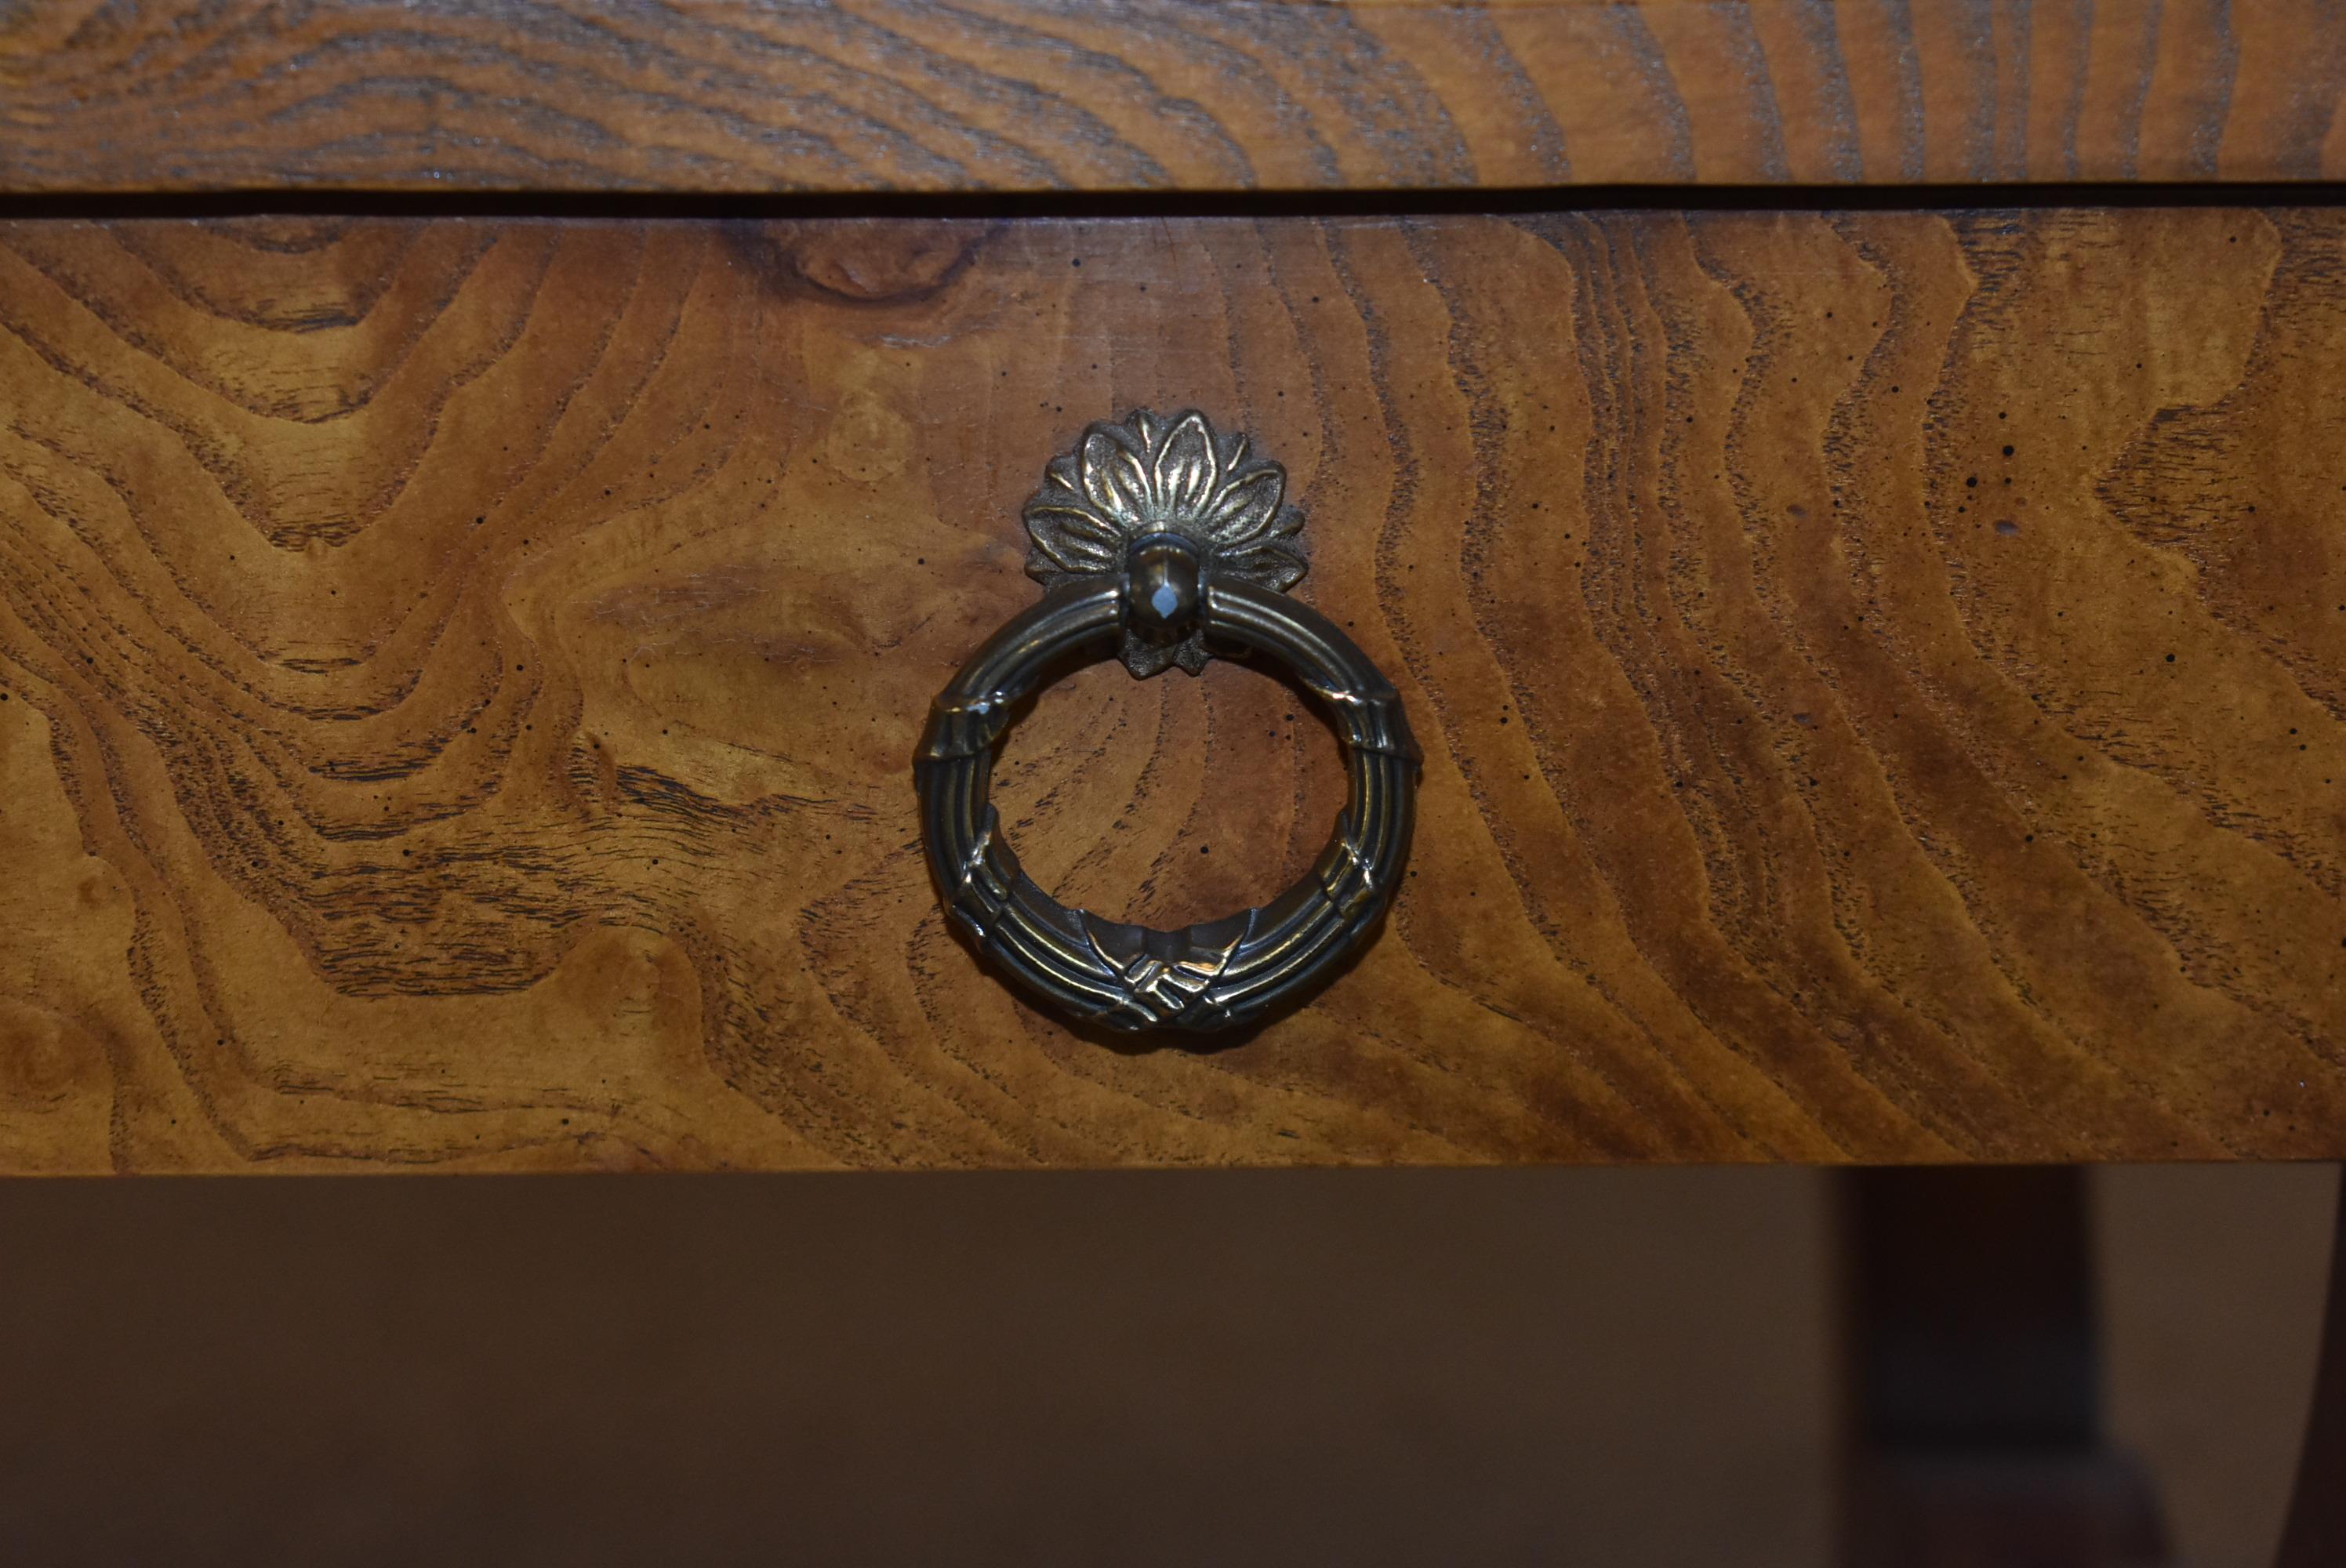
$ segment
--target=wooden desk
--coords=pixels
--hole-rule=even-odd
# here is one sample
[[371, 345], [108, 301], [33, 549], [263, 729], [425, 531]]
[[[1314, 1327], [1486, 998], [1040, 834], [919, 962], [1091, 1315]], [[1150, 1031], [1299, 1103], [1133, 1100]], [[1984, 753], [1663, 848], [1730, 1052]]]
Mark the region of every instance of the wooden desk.
[[[1752, 1161], [1953, 1164], [2346, 1156], [2346, 486], [2334, 404], [2346, 375], [2346, 219], [2335, 178], [2341, 28], [2308, 7], [1956, 7], [1504, 5], [493, 5], [467, 15], [240, 4], [22, 11], [0, 31], [0, 748], [10, 786], [0, 830], [0, 1167], [11, 1172]], [[1382, 940], [1311, 1004], [1218, 1050], [1118, 1049], [1025, 1007], [947, 929], [921, 860], [909, 763], [928, 699], [976, 640], [1029, 599], [1017, 506], [1088, 420], [1192, 404], [1286, 462], [1316, 550], [1302, 593], [1392, 674], [1427, 750], [1416, 853]], [[1071, 901], [1164, 924], [1258, 900], [1307, 866], [1341, 794], [1331, 746], [1294, 687], [1226, 666], [1142, 685], [1098, 669], [1056, 687], [1011, 738], [997, 797], [1026, 864]]]

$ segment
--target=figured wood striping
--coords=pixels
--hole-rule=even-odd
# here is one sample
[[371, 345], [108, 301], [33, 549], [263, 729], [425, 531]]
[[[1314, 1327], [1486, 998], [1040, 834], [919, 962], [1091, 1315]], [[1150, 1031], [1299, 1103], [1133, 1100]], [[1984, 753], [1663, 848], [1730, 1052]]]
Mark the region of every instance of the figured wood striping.
[[0, 9], [0, 188], [28, 192], [331, 188], [722, 191], [1235, 190], [1536, 187], [1628, 182], [1688, 184], [2301, 179], [2346, 176], [2346, 25], [2324, 0], [867, 0], [592, 4], [546, 0], [423, 6], [386, 0], [163, 0], [137, 5], [79, 1]]
[[[0, 1168], [17, 1171], [1484, 1161], [2142, 1159], [2346, 1155], [2346, 212], [2035, 212], [752, 224], [352, 219], [15, 223], [0, 247]], [[1286, 462], [1314, 551], [1301, 588], [1396, 679], [1428, 755], [1411, 873], [1382, 938], [1311, 1005], [1218, 1053], [1111, 1046], [1024, 1008], [946, 929], [922, 865], [910, 763], [928, 701], [980, 638], [1032, 597], [1016, 507], [1088, 418], [1195, 404]], [[1140, 685], [1107, 664], [1056, 686], [1012, 733], [995, 795], [1015, 843], [1046, 885], [1106, 913], [1168, 925], [1246, 906], [1286, 884], [1318, 850], [1343, 788], [1331, 738], [1294, 688], [1222, 663]]]

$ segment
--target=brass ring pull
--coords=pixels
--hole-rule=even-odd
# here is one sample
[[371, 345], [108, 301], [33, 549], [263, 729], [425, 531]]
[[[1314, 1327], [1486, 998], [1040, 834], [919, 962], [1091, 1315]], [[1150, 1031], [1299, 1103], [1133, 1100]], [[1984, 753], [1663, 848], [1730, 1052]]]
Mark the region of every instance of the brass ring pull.
[[[1028, 565], [1046, 596], [994, 634], [937, 698], [915, 764], [929, 862], [944, 904], [992, 961], [1072, 1016], [1122, 1030], [1215, 1031], [1245, 1024], [1326, 979], [1372, 931], [1391, 900], [1410, 839], [1419, 755], [1393, 687], [1340, 628], [1283, 593], [1304, 571], [1300, 514], [1283, 504], [1284, 470], [1249, 453], [1243, 436], [1221, 437], [1195, 412], [1167, 421], [1143, 410], [1123, 424], [1093, 423], [1076, 453], [1056, 459], [1023, 514], [1034, 545]], [[1281, 658], [1329, 709], [1345, 743], [1351, 793], [1331, 840], [1307, 876], [1267, 905], [1170, 932], [1115, 921], [1062, 904], [1025, 876], [1002, 835], [987, 794], [994, 750], [1015, 706], [1066, 658], [1120, 641], [1121, 657], [1137, 678], [1179, 665], [1194, 675], [1218, 652], [1255, 649]]]

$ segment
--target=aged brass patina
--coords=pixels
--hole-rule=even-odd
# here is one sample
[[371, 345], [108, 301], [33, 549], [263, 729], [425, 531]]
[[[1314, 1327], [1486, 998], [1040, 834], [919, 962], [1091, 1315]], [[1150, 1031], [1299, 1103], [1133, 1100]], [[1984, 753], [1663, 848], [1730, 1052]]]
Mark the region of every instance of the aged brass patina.
[[[1220, 436], [1194, 411], [1168, 420], [1143, 410], [1121, 424], [1094, 423], [1075, 452], [1054, 461], [1023, 515], [1033, 543], [1027, 570], [1045, 585], [1044, 599], [994, 633], [938, 697], [915, 762], [927, 854], [944, 901], [993, 962], [1072, 1017], [1121, 1030], [1218, 1031], [1246, 1024], [1323, 982], [1371, 932], [1390, 901], [1409, 844], [1419, 755], [1393, 687], [1341, 629], [1284, 594], [1305, 572], [1299, 512], [1284, 504], [1284, 469], [1249, 452], [1243, 435]], [[1351, 794], [1330, 844], [1306, 877], [1266, 905], [1174, 932], [1117, 922], [1061, 904], [1023, 873], [987, 799], [993, 752], [1015, 706], [1070, 658], [1115, 647], [1136, 678], [1178, 666], [1195, 675], [1217, 653], [1257, 650], [1280, 657], [1325, 705], [1346, 747]]]

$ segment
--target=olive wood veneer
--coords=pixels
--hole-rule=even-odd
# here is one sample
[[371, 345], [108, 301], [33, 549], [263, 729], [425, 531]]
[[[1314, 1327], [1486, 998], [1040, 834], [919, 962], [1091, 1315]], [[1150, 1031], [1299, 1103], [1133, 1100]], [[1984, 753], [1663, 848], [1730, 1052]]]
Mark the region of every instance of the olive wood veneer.
[[[756, 223], [346, 219], [14, 223], [0, 233], [0, 1165], [8, 1171], [1731, 1160], [1998, 1161], [2346, 1156], [2346, 211], [2039, 210], [1926, 213]], [[1383, 938], [1311, 1004], [1216, 1052], [1111, 1045], [1024, 1007], [950, 934], [922, 863], [910, 764], [930, 698], [982, 636], [1030, 600], [1017, 505], [1089, 418], [1194, 403], [1287, 463], [1315, 555], [1301, 587], [1395, 678], [1427, 755], [1413, 861]], [[996, 794], [1024, 860], [1066, 900], [1164, 925], [1245, 906], [1300, 873], [1342, 793], [1333, 742], [1299, 690], [1239, 667], [1136, 683], [1111, 664], [1055, 687], [1012, 733]]]

